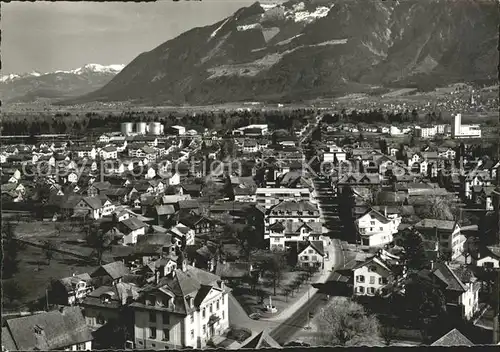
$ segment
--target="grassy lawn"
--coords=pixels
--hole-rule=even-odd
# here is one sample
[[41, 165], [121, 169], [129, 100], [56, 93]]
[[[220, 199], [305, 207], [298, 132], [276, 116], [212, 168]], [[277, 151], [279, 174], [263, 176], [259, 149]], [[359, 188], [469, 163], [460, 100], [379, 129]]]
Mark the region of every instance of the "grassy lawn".
[[[14, 223], [16, 236], [21, 239], [34, 243], [42, 243], [45, 241], [52, 241], [56, 243], [58, 249], [73, 252], [85, 256], [89, 256], [94, 250], [85, 243], [85, 235], [81, 225], [77, 223], [65, 222], [31, 221], [33, 222], [19, 222], [18, 224]], [[104, 253], [104, 259], [111, 259], [108, 253]]]
[[42, 249], [31, 246], [26, 246], [19, 255], [20, 260], [18, 273], [14, 275], [13, 279], [18, 281], [27, 293], [25, 297], [18, 302], [15, 302], [16, 307], [9, 308], [19, 310], [20, 306], [33, 301], [41, 297], [45, 296], [45, 291], [52, 279], [58, 279], [70, 276], [74, 273], [79, 274], [87, 272], [88, 274], [97, 268], [88, 264], [76, 258], [58, 253], [54, 253], [54, 256], [49, 265], [47, 265], [47, 260]]

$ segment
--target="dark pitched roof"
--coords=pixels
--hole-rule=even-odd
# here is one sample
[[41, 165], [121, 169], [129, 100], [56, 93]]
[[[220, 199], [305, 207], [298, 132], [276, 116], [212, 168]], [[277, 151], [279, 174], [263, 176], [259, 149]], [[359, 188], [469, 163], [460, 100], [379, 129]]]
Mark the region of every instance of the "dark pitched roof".
[[[93, 340], [90, 331], [79, 307], [66, 307], [61, 311], [57, 310], [8, 320], [6, 323], [17, 350], [47, 350], [60, 349], [64, 347]], [[35, 329], [41, 329], [41, 334], [36, 334]]]
[[103, 265], [91, 274], [92, 277], [96, 277], [99, 273], [103, 271], [108, 275], [114, 280], [122, 277], [130, 273], [128, 268], [127, 268], [123, 262], [119, 261], [116, 261], [111, 263]]
[[451, 269], [448, 265], [440, 262], [435, 262], [433, 270], [432, 268], [432, 273], [442, 281], [447, 284], [447, 288], [448, 290], [464, 292], [468, 290], [464, 284]]
[[241, 346], [240, 348], [249, 349], [272, 348], [276, 348], [281, 349], [282, 347], [271, 337], [266, 329], [256, 335]]
[[455, 328], [449, 332], [433, 343], [432, 342], [431, 346], [473, 346], [474, 344], [466, 337]]

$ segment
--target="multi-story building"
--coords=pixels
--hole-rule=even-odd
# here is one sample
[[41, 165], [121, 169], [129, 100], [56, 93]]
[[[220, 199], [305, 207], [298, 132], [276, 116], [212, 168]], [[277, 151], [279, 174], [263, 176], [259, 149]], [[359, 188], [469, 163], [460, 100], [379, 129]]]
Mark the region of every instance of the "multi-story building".
[[354, 295], [359, 296], [365, 296], [363, 295], [373, 296], [376, 294], [381, 293], [384, 288], [393, 280], [394, 276], [392, 271], [386, 263], [380, 258], [376, 256], [358, 264], [352, 269], [353, 275], [353, 285]]
[[102, 148], [99, 153], [101, 158], [105, 160], [112, 159], [112, 160], [117, 159], [117, 154], [118, 152], [116, 147], [112, 146], [107, 146], [103, 148]]
[[451, 259], [454, 260], [463, 254], [465, 240], [465, 236], [461, 234], [460, 227], [456, 221], [429, 219], [424, 219], [413, 226], [418, 231], [427, 239], [436, 239], [439, 243], [439, 248], [443, 253], [447, 253], [451, 255]]
[[268, 209], [283, 201], [288, 200], [301, 200], [305, 201], [314, 202], [310, 190], [307, 188], [257, 188], [255, 195], [257, 204], [267, 209]]
[[415, 133], [416, 137], [423, 138], [432, 138], [438, 133], [437, 130], [437, 126], [423, 126], [419, 128], [417, 128], [415, 129]]
[[307, 222], [279, 221], [269, 226], [269, 232], [268, 236], [269, 240], [269, 246], [271, 250], [284, 250], [288, 244], [304, 241], [318, 241], [322, 232], [322, 224], [318, 222]]
[[269, 239], [270, 231], [270, 226], [277, 222], [320, 222], [320, 213], [317, 205], [305, 200], [284, 200], [270, 209], [265, 219], [265, 228], [264, 239]]
[[220, 336], [229, 328], [228, 311], [228, 292], [222, 280], [214, 274], [187, 265], [185, 260], [180, 256], [177, 268], [169, 270], [165, 267], [160, 267], [155, 276], [155, 282], [144, 287], [138, 300], [131, 305], [135, 317], [134, 335], [135, 349], [158, 349], [190, 347], [203, 348], [213, 336]]
[[396, 214], [387, 214], [386, 210], [384, 214], [374, 209], [370, 209], [355, 221], [361, 238], [361, 244], [368, 246], [381, 246], [393, 242], [393, 235], [398, 232], [398, 228], [401, 222], [401, 217]]

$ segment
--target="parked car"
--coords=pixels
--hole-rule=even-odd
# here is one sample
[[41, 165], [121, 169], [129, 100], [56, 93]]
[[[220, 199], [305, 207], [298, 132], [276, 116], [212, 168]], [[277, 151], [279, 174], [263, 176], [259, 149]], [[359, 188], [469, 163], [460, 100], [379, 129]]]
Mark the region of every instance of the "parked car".
[[249, 315], [250, 318], [254, 320], [259, 320], [261, 318], [261, 314], [257, 313], [253, 313]]

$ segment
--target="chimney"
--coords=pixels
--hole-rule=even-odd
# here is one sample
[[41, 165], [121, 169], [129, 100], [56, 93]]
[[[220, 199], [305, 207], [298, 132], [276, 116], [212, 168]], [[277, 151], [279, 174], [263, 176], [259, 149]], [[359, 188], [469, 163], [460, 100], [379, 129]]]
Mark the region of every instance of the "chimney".
[[387, 219], [387, 206], [385, 206], [384, 209], [384, 215]]
[[432, 271], [434, 268], [434, 262], [432, 259], [430, 262], [430, 270]]

